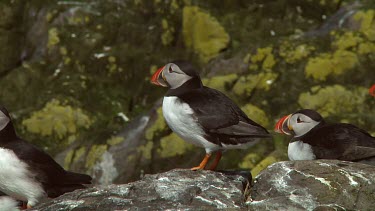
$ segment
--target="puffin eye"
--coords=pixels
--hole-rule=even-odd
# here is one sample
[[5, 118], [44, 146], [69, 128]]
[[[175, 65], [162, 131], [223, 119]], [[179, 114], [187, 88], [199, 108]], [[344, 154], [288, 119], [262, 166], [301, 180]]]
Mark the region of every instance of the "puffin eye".
[[299, 118], [301, 117], [297, 117], [297, 123], [299, 123], [304, 122]]
[[168, 72], [170, 73], [174, 72], [173, 71], [172, 67], [169, 67]]

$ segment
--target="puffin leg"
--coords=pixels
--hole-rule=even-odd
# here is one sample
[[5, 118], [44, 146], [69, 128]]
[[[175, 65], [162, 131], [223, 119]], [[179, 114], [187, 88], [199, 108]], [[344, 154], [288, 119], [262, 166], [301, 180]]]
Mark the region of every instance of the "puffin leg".
[[211, 165], [209, 169], [210, 170], [215, 170], [222, 156], [222, 152], [220, 151], [219, 150], [216, 154], [216, 156], [214, 161]]
[[211, 156], [211, 155], [210, 153], [206, 153], [205, 157], [204, 158], [199, 165], [199, 166], [191, 168], [191, 170], [203, 170], [205, 167]]

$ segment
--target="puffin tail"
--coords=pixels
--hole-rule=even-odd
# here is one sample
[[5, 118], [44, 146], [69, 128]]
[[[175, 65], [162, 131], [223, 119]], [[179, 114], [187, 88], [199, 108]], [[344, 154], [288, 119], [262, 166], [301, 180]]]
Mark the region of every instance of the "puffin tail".
[[66, 171], [65, 180], [65, 184], [75, 185], [82, 184], [91, 184], [92, 178], [91, 176], [84, 174], [77, 173], [68, 171]]

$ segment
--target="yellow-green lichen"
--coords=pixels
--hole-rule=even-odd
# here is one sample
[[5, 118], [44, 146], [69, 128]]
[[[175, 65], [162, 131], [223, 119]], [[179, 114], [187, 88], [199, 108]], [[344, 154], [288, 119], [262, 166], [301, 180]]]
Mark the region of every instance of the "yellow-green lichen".
[[154, 123], [146, 130], [145, 135], [146, 140], [153, 140], [154, 136], [168, 128], [167, 125], [163, 117], [162, 110], [162, 109], [160, 106], [156, 111], [156, 119]]
[[50, 48], [56, 45], [60, 42], [59, 34], [58, 33], [58, 29], [54, 27], [48, 30], [48, 36], [47, 47]]
[[270, 142], [264, 141], [260, 141], [249, 149], [250, 152], [246, 155], [238, 165], [241, 168], [249, 169], [253, 169], [264, 157], [264, 156], [269, 154], [272, 150], [272, 145], [271, 147]]
[[262, 72], [258, 74], [252, 74], [247, 76], [243, 76], [239, 78], [235, 84], [232, 90], [236, 95], [242, 96], [246, 96], [250, 95], [254, 88], [255, 89], [261, 89], [266, 91], [270, 90], [271, 86], [276, 79], [277, 79], [278, 75], [277, 73], [267, 72]]
[[269, 119], [264, 111], [256, 106], [255, 106], [250, 103], [242, 107], [241, 108], [249, 118], [250, 118], [259, 124], [265, 127], [267, 127], [269, 124]]
[[158, 154], [163, 158], [173, 157], [175, 156], [184, 154], [187, 151], [193, 148], [194, 147], [190, 144], [186, 142], [174, 133], [164, 137], [160, 140], [160, 147], [158, 150]]
[[211, 78], [202, 80], [205, 85], [212, 88], [216, 89], [223, 92], [227, 91], [229, 85], [233, 84], [234, 82], [238, 77], [238, 75], [236, 74], [230, 74], [226, 75], [220, 76], [215, 76]]
[[65, 169], [69, 169], [70, 164], [72, 163], [72, 159], [74, 154], [74, 150], [69, 150], [66, 155], [64, 159], [64, 167]]
[[358, 58], [356, 54], [350, 51], [344, 50], [338, 50], [333, 53], [333, 55], [326, 53], [320, 54], [318, 57], [310, 58], [305, 68], [305, 73], [307, 77], [311, 77], [316, 80], [320, 80], [322, 81], [326, 80], [327, 76], [332, 75], [340, 75], [350, 70], [356, 66], [358, 62]]
[[319, 86], [312, 87], [310, 92], [301, 93], [299, 97], [298, 102], [303, 108], [308, 108], [317, 110], [323, 117], [338, 113], [349, 113], [353, 111], [359, 107], [363, 104], [367, 96], [367, 89], [363, 87], [359, 87], [353, 90], [349, 90], [344, 87], [340, 85], [335, 85], [322, 88]]
[[86, 147], [83, 146], [81, 147], [75, 151], [73, 160], [72, 162], [74, 163], [80, 160], [86, 152]]
[[86, 158], [85, 167], [88, 169], [92, 169], [92, 168], [98, 160], [100, 160], [102, 155], [107, 151], [108, 146], [106, 145], [93, 145], [90, 149], [88, 153]]
[[116, 57], [112, 56], [109, 56], [108, 59], [108, 64], [106, 66], [107, 69], [110, 74], [117, 72], [121, 72], [120, 69], [116, 63], [117, 60]]
[[285, 61], [290, 64], [293, 64], [307, 57], [311, 54], [311, 52], [315, 50], [315, 48], [306, 44], [301, 44], [297, 46], [294, 46], [290, 44], [291, 43], [285, 41], [285, 42], [282, 43], [279, 48], [279, 55], [284, 58]]
[[357, 52], [359, 55], [372, 54], [370, 53], [374, 54], [375, 52], [375, 43], [373, 42], [363, 42], [365, 43], [360, 43], [358, 46]]
[[162, 27], [163, 31], [161, 37], [162, 43], [165, 47], [166, 46], [172, 43], [174, 39], [174, 37], [173, 35], [175, 31], [174, 27], [169, 25], [167, 20], [166, 19], [162, 19]]
[[124, 137], [117, 136], [113, 136], [106, 141], [107, 144], [113, 146], [111, 145], [116, 145], [124, 141], [125, 140]]
[[276, 61], [274, 56], [272, 53], [273, 48], [271, 47], [267, 47], [263, 48], [258, 48], [256, 54], [255, 54], [250, 57], [251, 65], [249, 66], [250, 70], [252, 70], [259, 69], [258, 64], [261, 64], [261, 69], [267, 71], [271, 71], [274, 66], [276, 63]]
[[334, 47], [337, 49], [339, 49], [343, 50], [352, 48], [356, 47], [359, 43], [363, 42], [363, 38], [351, 31], [347, 32], [343, 33], [345, 34], [339, 35], [337, 33], [334, 41], [332, 45]]
[[218, 55], [218, 53], [228, 45], [230, 38], [228, 34], [225, 30], [216, 19], [209, 14], [205, 12], [197, 6], [185, 6], [183, 9], [183, 34], [185, 46], [189, 49], [195, 52], [203, 62], [207, 62]]
[[139, 146], [138, 149], [139, 152], [143, 154], [141, 155], [146, 159], [151, 159], [153, 146], [153, 142], [151, 141], [146, 141], [148, 142], [144, 145]]
[[61, 140], [66, 137], [76, 134], [80, 128], [89, 128], [93, 121], [79, 108], [74, 108], [70, 106], [66, 105], [62, 105], [58, 100], [53, 99], [44, 106], [40, 111], [33, 112], [30, 118], [23, 120], [22, 124], [25, 126], [27, 131], [33, 133], [38, 134], [42, 136], [52, 136], [57, 138]]
[[363, 11], [359, 11], [354, 15], [354, 19], [361, 22], [359, 31], [363, 33], [370, 41], [375, 41], [375, 10], [371, 9], [369, 10]]

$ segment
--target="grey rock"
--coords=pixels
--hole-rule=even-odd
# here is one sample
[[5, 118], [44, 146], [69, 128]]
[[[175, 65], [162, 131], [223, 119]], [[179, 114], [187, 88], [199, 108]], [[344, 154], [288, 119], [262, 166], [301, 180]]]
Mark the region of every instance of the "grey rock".
[[135, 210], [158, 210], [175, 209], [194, 210], [201, 209], [205, 210], [220, 209], [233, 209], [237, 210], [245, 207], [244, 189], [252, 178], [248, 171], [229, 171], [225, 172], [203, 171], [194, 171], [188, 170], [176, 169], [163, 173], [151, 175], [146, 175], [143, 179], [129, 184], [102, 186], [89, 188], [84, 190], [78, 190], [64, 195], [35, 207], [33, 210], [47, 211], [72, 210], [76, 211], [81, 210], [122, 210], [126, 209]]
[[370, 165], [334, 160], [318, 160], [314, 161], [307, 161], [281, 162], [273, 164], [257, 176], [249, 198], [246, 203], [250, 210], [375, 210], [375, 167]]

